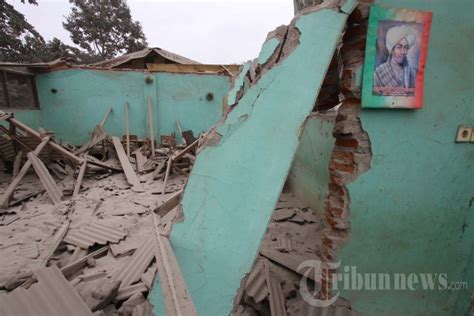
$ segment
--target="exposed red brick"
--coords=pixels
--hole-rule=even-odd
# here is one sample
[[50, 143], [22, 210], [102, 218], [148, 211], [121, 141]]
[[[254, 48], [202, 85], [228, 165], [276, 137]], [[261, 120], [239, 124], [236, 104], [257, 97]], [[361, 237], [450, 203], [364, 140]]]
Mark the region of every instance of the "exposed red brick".
[[357, 147], [358, 145], [358, 141], [355, 139], [344, 139], [338, 138], [335, 143], [337, 146], [348, 147]]
[[329, 169], [332, 170], [339, 171], [351, 174], [355, 172], [356, 170], [356, 168], [354, 164], [352, 163], [347, 164], [337, 163], [333, 160], [334, 161], [331, 161], [329, 165]]
[[335, 216], [341, 216], [343, 212], [343, 210], [339, 208], [331, 208], [326, 211], [327, 212]]
[[348, 164], [353, 164], [354, 162], [354, 153], [352, 152], [346, 152], [338, 151], [334, 151], [332, 155], [332, 160], [345, 163]]

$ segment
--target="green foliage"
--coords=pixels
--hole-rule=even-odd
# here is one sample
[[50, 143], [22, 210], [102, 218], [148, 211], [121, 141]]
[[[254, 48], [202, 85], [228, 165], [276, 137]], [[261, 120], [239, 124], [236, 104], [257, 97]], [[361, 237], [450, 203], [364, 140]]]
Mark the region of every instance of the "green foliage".
[[12, 5], [8, 4], [4, 0], [0, 0], [0, 60], [5, 61], [16, 61], [20, 62], [27, 61], [31, 61], [29, 55], [32, 50], [45, 44], [45, 42], [41, 35], [35, 30], [33, 26], [26, 21], [24, 15], [15, 10]]
[[[76, 48], [66, 45], [56, 38], [50, 41], [46, 42], [43, 38], [25, 18], [24, 15], [15, 10], [14, 7], [2, 0], [0, 0], [0, 61], [4, 61], [24, 63], [39, 62], [47, 62], [62, 57], [67, 57], [74, 58], [77, 62], [87, 63], [97, 61]], [[37, 3], [31, 0], [28, 2], [35, 4]]]
[[101, 59], [106, 59], [114, 57], [120, 54], [133, 52], [147, 47], [146, 39], [139, 22], [134, 22], [131, 17], [130, 11], [126, 3], [122, 0], [111, 0], [107, 1], [95, 0], [69, 0], [73, 5], [71, 13], [66, 17], [66, 21], [62, 26], [71, 33], [71, 38], [74, 44], [87, 51], [89, 55], [98, 57]]

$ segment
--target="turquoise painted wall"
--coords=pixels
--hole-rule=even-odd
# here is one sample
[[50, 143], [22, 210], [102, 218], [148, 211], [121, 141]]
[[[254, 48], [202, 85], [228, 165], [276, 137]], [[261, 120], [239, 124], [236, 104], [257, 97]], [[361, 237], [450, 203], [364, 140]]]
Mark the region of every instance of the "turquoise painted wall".
[[335, 142], [335, 139], [332, 134], [334, 126], [335, 114], [312, 114], [308, 118], [301, 136], [300, 142], [288, 176], [287, 183], [290, 191], [298, 198], [306, 203], [315, 211], [320, 213], [324, 212], [324, 203], [328, 189], [329, 173], [328, 165]]
[[[109, 107], [114, 108], [105, 126], [106, 131], [111, 135], [120, 136], [124, 134], [124, 102], [129, 101], [129, 111], [130, 133], [142, 137], [148, 135], [148, 125], [147, 98], [151, 95], [153, 102], [153, 121], [155, 136], [158, 140], [160, 135], [178, 132], [175, 123], [178, 118], [184, 130], [191, 129], [197, 134], [207, 129], [218, 121], [222, 115], [222, 108], [223, 98], [229, 88], [229, 77], [213, 75], [156, 73], [150, 74], [141, 72], [125, 71], [104, 71], [75, 69], [58, 71], [40, 75], [36, 78], [41, 108], [42, 126], [55, 132], [57, 137], [76, 145], [83, 143], [90, 137], [90, 133], [101, 120]], [[208, 92], [214, 93], [214, 98], [211, 102], [205, 98]], [[154, 81], [149, 84], [145, 83], [145, 77], [150, 77]], [[52, 93], [51, 89], [56, 89], [57, 93]]]
[[361, 114], [362, 127], [369, 133], [373, 153], [372, 168], [349, 186], [352, 234], [351, 241], [341, 250], [341, 265], [355, 265], [358, 272], [407, 273], [447, 273], [449, 281], [469, 281], [469, 291], [425, 291], [421, 290], [409, 291], [343, 291], [342, 295], [350, 300], [354, 309], [363, 315], [466, 315], [470, 296], [474, 288], [474, 264], [472, 255], [474, 244], [474, 210], [473, 206], [474, 186], [474, 144], [454, 144], [458, 124], [474, 126], [473, 87], [474, 60], [472, 35], [474, 31], [472, 16], [474, 9], [472, 1], [383, 0], [375, 2], [396, 7], [406, 7], [433, 11], [433, 20], [426, 68], [424, 106], [423, 110], [363, 110]]
[[[223, 98], [228, 92], [230, 85], [230, 81], [225, 76], [195, 75], [172, 74], [164, 73], [156, 73], [156, 87], [158, 99], [158, 106], [159, 110], [158, 121], [159, 130], [160, 134], [165, 134], [178, 133], [175, 120], [179, 120], [183, 130], [193, 130], [196, 137], [200, 132], [206, 132], [211, 125], [215, 124], [222, 118], [223, 110]], [[206, 97], [207, 93], [213, 93], [213, 101], [208, 101]]]
[[[296, 22], [296, 28], [300, 31], [299, 45], [279, 64], [270, 69], [243, 95], [238, 104], [216, 130], [222, 136], [216, 145], [205, 147], [198, 155], [186, 187], [182, 201], [184, 221], [174, 225], [170, 238], [177, 260], [193, 301], [199, 314], [212, 316], [229, 315], [242, 278], [250, 269], [255, 259], [280, 193], [288, 174], [299, 140], [299, 135], [305, 119], [310, 113], [346, 19], [346, 14], [330, 10], [322, 10], [301, 16]], [[164, 315], [164, 306], [159, 283], [157, 279], [150, 295], [155, 314]]]

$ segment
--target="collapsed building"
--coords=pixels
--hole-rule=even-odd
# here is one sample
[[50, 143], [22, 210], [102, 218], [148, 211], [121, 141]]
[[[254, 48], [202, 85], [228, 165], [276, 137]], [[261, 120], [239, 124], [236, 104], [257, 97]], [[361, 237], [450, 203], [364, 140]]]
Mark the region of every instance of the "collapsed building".
[[[403, 291], [392, 286], [381, 289], [369, 281], [354, 282], [377, 273], [416, 275], [447, 272], [449, 281], [465, 281], [474, 285], [473, 252], [472, 144], [453, 141], [458, 125], [473, 125], [471, 79], [461, 63], [453, 62], [456, 73], [447, 68], [445, 59], [456, 59], [460, 53], [472, 64], [472, 56], [459, 35], [453, 37], [450, 50], [442, 43], [454, 27], [443, 24], [457, 15], [463, 28], [470, 25], [460, 6], [447, 8], [445, 4], [410, 1], [410, 6], [432, 10], [434, 15], [425, 85], [425, 107], [420, 111], [361, 108], [362, 72], [366, 47], [370, 1], [326, 1], [321, 4], [295, 0], [295, 19], [269, 33], [257, 58], [242, 65], [204, 65], [155, 47], [90, 66], [76, 66], [62, 59], [48, 64], [0, 64], [3, 73], [0, 120], [0, 209], [1, 314], [95, 315], [365, 315], [466, 314], [471, 307], [472, 288], [435, 290], [417, 287]], [[375, 1], [379, 4], [398, 5], [393, 1]]]

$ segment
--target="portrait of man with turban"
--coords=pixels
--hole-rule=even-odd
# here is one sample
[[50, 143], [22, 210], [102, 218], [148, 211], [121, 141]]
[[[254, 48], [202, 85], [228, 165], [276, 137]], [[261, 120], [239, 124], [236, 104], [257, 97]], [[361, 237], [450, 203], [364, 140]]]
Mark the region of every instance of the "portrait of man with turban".
[[373, 94], [378, 95], [403, 96], [414, 96], [416, 77], [416, 70], [409, 62], [407, 55], [412, 48], [416, 41], [416, 37], [412, 29], [406, 25], [398, 25], [387, 29], [385, 40], [385, 46], [389, 53], [385, 62], [375, 67], [373, 87]]

